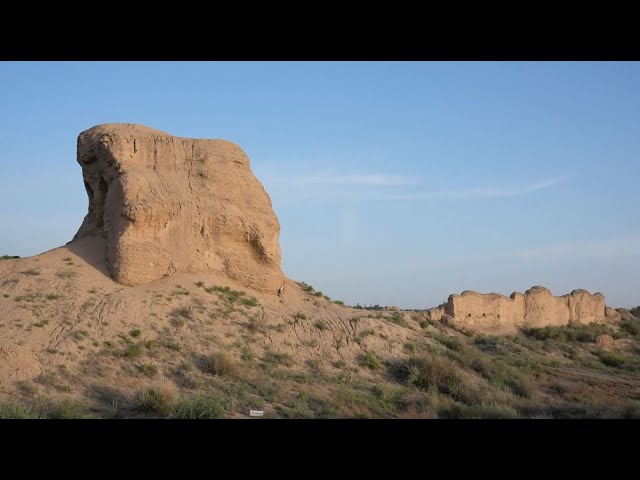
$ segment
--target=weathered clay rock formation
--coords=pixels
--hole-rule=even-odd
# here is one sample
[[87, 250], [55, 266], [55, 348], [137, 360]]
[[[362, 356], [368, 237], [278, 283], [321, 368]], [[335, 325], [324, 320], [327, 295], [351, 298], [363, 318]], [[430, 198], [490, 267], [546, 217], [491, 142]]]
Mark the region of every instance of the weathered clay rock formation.
[[605, 317], [606, 317], [612, 321], [620, 321], [621, 319], [621, 314], [615, 309], [611, 307], [606, 307], [605, 310]]
[[558, 297], [553, 296], [546, 287], [536, 286], [523, 293], [513, 292], [510, 297], [493, 293], [483, 294], [467, 291], [449, 296], [447, 303], [427, 311], [431, 319], [437, 321], [446, 321], [456, 325], [478, 331], [497, 330], [509, 328], [556, 326], [567, 325], [572, 322], [586, 323], [603, 322], [605, 317], [605, 299], [601, 293], [591, 294], [585, 290], [574, 290], [569, 294]]
[[77, 159], [81, 166], [89, 201], [89, 210], [74, 240], [88, 236], [100, 236], [106, 239], [105, 258], [113, 279], [121, 284], [130, 286], [143, 284], [179, 272], [218, 272], [258, 290], [276, 292], [283, 282], [279, 241], [280, 226], [266, 191], [251, 171], [248, 158], [239, 146], [227, 141], [180, 138], [141, 125], [129, 124], [104, 124], [84, 131], [78, 136]]

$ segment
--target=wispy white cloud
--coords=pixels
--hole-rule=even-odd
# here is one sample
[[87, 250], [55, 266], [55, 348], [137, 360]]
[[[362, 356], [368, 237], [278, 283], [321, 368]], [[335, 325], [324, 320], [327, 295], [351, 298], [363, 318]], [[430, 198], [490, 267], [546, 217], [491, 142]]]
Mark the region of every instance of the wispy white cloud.
[[300, 176], [280, 177], [272, 179], [272, 182], [291, 185], [311, 185], [315, 184], [334, 185], [354, 185], [377, 186], [403, 186], [417, 183], [417, 178], [408, 176], [383, 174], [362, 174], [360, 175], [314, 175]]
[[397, 200], [447, 199], [499, 198], [510, 197], [521, 195], [551, 188], [564, 182], [569, 177], [565, 176], [561, 176], [527, 185], [515, 186], [497, 186], [438, 190], [432, 191], [424, 191], [386, 195], [385, 198]]
[[283, 192], [287, 195], [292, 194], [309, 198], [330, 196], [334, 199], [339, 198], [364, 201], [387, 200], [391, 201], [452, 200], [466, 200], [500, 198], [508, 198], [550, 189], [566, 182], [570, 175], [558, 176], [526, 184], [492, 185], [483, 185], [467, 187], [427, 190], [419, 177], [403, 175], [374, 173], [346, 175], [328, 174], [309, 174], [266, 178], [265, 183], [272, 193]]

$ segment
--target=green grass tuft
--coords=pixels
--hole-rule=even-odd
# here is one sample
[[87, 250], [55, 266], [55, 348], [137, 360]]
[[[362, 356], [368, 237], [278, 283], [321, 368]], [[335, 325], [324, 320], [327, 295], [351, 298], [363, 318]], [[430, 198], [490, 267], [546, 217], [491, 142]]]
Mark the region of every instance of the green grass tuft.
[[86, 405], [76, 400], [69, 399], [65, 399], [60, 402], [51, 406], [49, 414], [48, 413], [49, 418], [58, 419], [84, 419], [88, 417], [88, 409]]
[[365, 353], [361, 354], [358, 358], [358, 365], [361, 367], [366, 368], [373, 371], [377, 370], [381, 368], [381, 364], [379, 359], [374, 353], [370, 351], [366, 351]]
[[162, 415], [168, 415], [172, 409], [172, 399], [170, 394], [165, 390], [155, 386], [154, 386], [138, 391], [135, 397], [135, 404], [138, 410], [144, 413], [152, 413]]
[[210, 395], [195, 395], [183, 398], [175, 405], [173, 412], [173, 417], [181, 419], [217, 419], [224, 418], [225, 412], [225, 408], [221, 397]]
[[314, 327], [321, 331], [325, 330], [329, 328], [327, 323], [326, 322], [322, 320], [319, 320], [314, 323]]
[[141, 364], [137, 366], [138, 369], [143, 375], [151, 378], [156, 376], [158, 372], [158, 368], [156, 365], [152, 364]]
[[619, 368], [623, 367], [626, 363], [626, 358], [622, 355], [617, 353], [611, 352], [600, 352], [597, 354], [603, 364], [610, 367]]
[[67, 270], [65, 271], [60, 271], [56, 273], [57, 276], [61, 278], [72, 278], [76, 276], [76, 272]]
[[204, 370], [208, 373], [215, 375], [232, 377], [238, 375], [239, 368], [235, 360], [229, 353], [223, 352], [217, 352], [204, 358]]
[[45, 414], [40, 409], [15, 403], [0, 403], [0, 419], [42, 419], [46, 418]]
[[293, 359], [288, 353], [280, 352], [275, 352], [270, 350], [264, 353], [263, 360], [265, 364], [274, 366], [277, 365], [282, 365], [287, 367], [291, 367], [294, 363]]

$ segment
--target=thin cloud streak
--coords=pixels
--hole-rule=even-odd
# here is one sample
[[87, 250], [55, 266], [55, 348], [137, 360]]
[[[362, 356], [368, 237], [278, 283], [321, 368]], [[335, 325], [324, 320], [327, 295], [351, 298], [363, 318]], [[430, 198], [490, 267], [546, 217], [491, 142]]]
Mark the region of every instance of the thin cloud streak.
[[413, 177], [397, 175], [373, 174], [365, 174], [361, 175], [322, 175], [274, 178], [273, 183], [282, 183], [290, 185], [313, 185], [311, 184], [350, 185], [383, 186], [401, 186], [415, 184], [417, 180]]
[[526, 186], [516, 187], [483, 187], [456, 189], [441, 190], [426, 192], [419, 192], [404, 194], [388, 195], [384, 198], [396, 200], [447, 199], [495, 198], [501, 198], [512, 197], [547, 189], [560, 184], [567, 180], [567, 176], [549, 179]]

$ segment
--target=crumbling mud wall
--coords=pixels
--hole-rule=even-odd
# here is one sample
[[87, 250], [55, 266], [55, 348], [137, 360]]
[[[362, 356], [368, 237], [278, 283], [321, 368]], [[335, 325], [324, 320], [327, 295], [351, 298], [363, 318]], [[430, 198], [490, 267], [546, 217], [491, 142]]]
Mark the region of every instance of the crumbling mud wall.
[[444, 321], [475, 331], [486, 331], [506, 329], [567, 325], [572, 322], [586, 323], [605, 322], [605, 297], [600, 293], [591, 294], [585, 290], [575, 290], [566, 295], [555, 297], [546, 287], [536, 286], [523, 293], [514, 292], [508, 297], [496, 293], [482, 294], [471, 291], [450, 295], [446, 304], [427, 311], [433, 321]]

